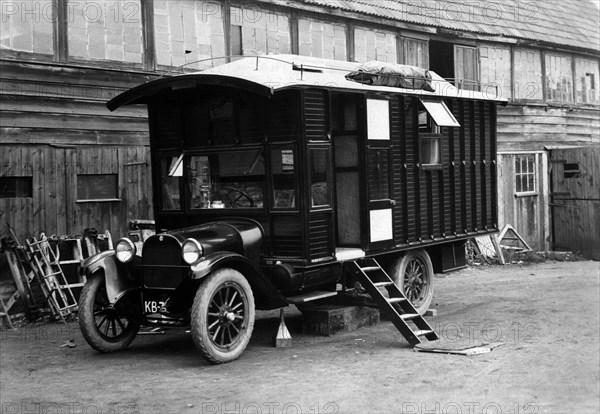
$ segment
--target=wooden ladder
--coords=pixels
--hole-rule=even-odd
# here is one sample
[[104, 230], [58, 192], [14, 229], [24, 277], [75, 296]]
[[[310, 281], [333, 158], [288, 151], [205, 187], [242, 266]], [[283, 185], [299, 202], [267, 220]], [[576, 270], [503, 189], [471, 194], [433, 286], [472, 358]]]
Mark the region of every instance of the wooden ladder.
[[49, 241], [43, 233], [39, 240], [33, 239], [26, 241], [28, 259], [40, 283], [43, 292], [48, 302], [50, 309], [54, 316], [59, 316], [64, 322], [64, 317], [69, 315], [77, 310], [78, 304], [69, 284], [66, 279], [57, 255], [49, 244]]
[[[412, 304], [396, 285], [390, 277], [374, 258], [368, 258], [344, 263], [346, 269], [350, 274], [354, 275], [375, 302], [391, 321], [412, 347], [426, 340], [432, 341], [440, 339], [438, 335], [429, 324], [417, 311]], [[389, 298], [384, 295], [380, 288], [386, 288]], [[408, 323], [412, 323], [417, 329], [412, 328]]]
[[0, 297], [0, 318], [1, 318], [5, 319], [10, 329], [14, 329], [14, 327], [12, 324], [8, 310], [5, 306], [4, 302]]

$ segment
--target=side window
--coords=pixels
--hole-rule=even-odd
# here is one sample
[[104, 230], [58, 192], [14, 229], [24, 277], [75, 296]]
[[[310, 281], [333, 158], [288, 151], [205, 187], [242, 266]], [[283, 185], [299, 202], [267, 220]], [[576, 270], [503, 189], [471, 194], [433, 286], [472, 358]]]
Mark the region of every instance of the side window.
[[460, 127], [460, 125], [452, 113], [443, 101], [434, 101], [420, 100], [418, 117], [419, 127], [420, 163], [426, 166], [438, 166], [442, 164], [441, 142], [442, 138], [442, 127]]
[[0, 177], [0, 198], [31, 198], [33, 195], [33, 188], [32, 177]]
[[173, 156], [163, 157], [161, 160], [161, 179], [162, 201], [162, 210], [178, 210], [181, 208], [180, 191], [180, 181], [183, 174], [183, 155], [179, 156]]
[[313, 148], [309, 150], [310, 158], [311, 207], [323, 207], [331, 205], [331, 179], [329, 169], [330, 152], [329, 148]]
[[295, 184], [296, 178], [294, 152], [292, 149], [276, 149], [271, 151], [271, 170], [273, 177], [273, 209], [291, 209], [296, 208], [296, 188]]

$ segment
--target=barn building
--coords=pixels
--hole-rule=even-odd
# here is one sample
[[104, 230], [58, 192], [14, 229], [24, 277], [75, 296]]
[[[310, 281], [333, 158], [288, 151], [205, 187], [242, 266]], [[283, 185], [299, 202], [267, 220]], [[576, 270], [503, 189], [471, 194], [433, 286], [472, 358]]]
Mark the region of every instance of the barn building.
[[[597, 149], [600, 143], [600, 23], [598, 7], [592, 0], [563, 0], [499, 2], [371, 0], [48, 0], [18, 1], [0, 0], [0, 209], [21, 238], [36, 234], [77, 234], [87, 227], [108, 228], [117, 236], [126, 233], [128, 220], [152, 218], [147, 116], [144, 108], [127, 107], [111, 114], [105, 107], [107, 101], [127, 89], [165, 75], [207, 69], [227, 62], [235, 55], [292, 54], [354, 62], [376, 60], [413, 65], [431, 69], [463, 89], [493, 91], [510, 102], [498, 112], [499, 228], [509, 223], [536, 249], [573, 248], [597, 257], [600, 231], [598, 165]], [[573, 238], [574, 230], [587, 235]]]

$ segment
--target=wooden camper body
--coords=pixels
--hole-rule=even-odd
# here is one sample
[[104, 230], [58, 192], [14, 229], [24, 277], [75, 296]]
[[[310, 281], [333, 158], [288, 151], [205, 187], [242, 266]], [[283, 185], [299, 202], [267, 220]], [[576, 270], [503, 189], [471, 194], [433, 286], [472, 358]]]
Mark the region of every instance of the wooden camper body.
[[[182, 228], [228, 217], [246, 217], [260, 223], [264, 230], [261, 265], [268, 275], [270, 266], [284, 263], [303, 275], [296, 288], [317, 284], [331, 265], [363, 255], [390, 259], [409, 249], [421, 248], [428, 251], [437, 273], [464, 266], [464, 241], [469, 238], [497, 231], [496, 106], [504, 102], [490, 93], [458, 90], [434, 74], [434, 92], [364, 85], [344, 79], [358, 65], [344, 62], [331, 62], [295, 56], [279, 56], [272, 58], [248, 58], [198, 73], [165, 78], [129, 91], [109, 103], [110, 110], [131, 103], [147, 103], [149, 108], [154, 190], [154, 205], [157, 230]], [[182, 155], [183, 171], [190, 169], [189, 157], [210, 153], [239, 152], [262, 154], [259, 177], [252, 178], [255, 183], [265, 179], [259, 202], [252, 208], [211, 208], [210, 200], [200, 208], [190, 200], [193, 183], [184, 173], [178, 184], [176, 206], [166, 206], [164, 188], [164, 158], [175, 159]], [[433, 115], [428, 115], [423, 102], [444, 103], [460, 126], [428, 129]], [[279, 199], [282, 187], [289, 188], [286, 203]], [[286, 159], [288, 173], [282, 165], [282, 156]]]

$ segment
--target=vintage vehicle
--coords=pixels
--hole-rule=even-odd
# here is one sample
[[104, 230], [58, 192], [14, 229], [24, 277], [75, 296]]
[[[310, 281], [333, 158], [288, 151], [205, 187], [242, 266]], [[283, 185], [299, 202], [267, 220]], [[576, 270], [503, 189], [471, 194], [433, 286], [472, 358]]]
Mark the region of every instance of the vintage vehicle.
[[[255, 311], [298, 305], [352, 291], [362, 271], [382, 269], [395, 283], [372, 283], [376, 287], [397, 288], [422, 316], [432, 301], [434, 272], [445, 272], [465, 266], [464, 243], [468, 238], [497, 231], [496, 106], [505, 102], [482, 91], [459, 90], [433, 73], [408, 86], [394, 87], [354, 72], [358, 64], [282, 55], [244, 58], [200, 72], [164, 77], [124, 92], [106, 104], [111, 111], [124, 105], [143, 104], [148, 106], [153, 180], [153, 206], [158, 233], [145, 241], [141, 250], [128, 238], [121, 239], [114, 249], [88, 259], [83, 267], [89, 278], [80, 298], [80, 324], [84, 337], [97, 351], [108, 352], [128, 347], [141, 325], [190, 326], [195, 345], [209, 362], [220, 363], [237, 359], [247, 346], [253, 329]], [[368, 268], [347, 266], [374, 258]], [[383, 80], [400, 75], [383, 75]], [[419, 331], [425, 337], [432, 331]]]

